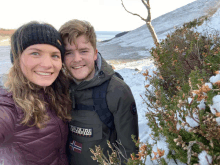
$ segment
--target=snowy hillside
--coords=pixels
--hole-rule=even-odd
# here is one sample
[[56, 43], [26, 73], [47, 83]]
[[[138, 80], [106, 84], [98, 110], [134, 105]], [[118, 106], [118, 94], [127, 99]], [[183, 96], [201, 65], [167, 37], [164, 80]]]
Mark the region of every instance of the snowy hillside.
[[[102, 43], [98, 43], [98, 50], [102, 53], [105, 58], [110, 59], [125, 59], [125, 57], [131, 59], [141, 59], [150, 56], [149, 52], [147, 50], [154, 46], [153, 40], [146, 26], [143, 21], [144, 25], [118, 38], [115, 38], [108, 42]], [[170, 12], [157, 18], [152, 21], [152, 25], [153, 25], [159, 40], [164, 39], [167, 34], [175, 30], [175, 27], [181, 27], [184, 23], [189, 22], [195, 19], [208, 14], [212, 10], [219, 6], [220, 0], [197, 0], [187, 5]], [[137, 19], [141, 19], [138, 16]]]

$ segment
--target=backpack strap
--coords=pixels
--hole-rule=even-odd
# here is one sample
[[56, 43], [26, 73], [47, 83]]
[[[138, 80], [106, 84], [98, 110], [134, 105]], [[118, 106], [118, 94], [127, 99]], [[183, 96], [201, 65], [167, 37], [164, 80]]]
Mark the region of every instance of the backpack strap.
[[[110, 135], [115, 129], [114, 121], [114, 117], [113, 115], [109, 109], [108, 107], [106, 98], [108, 85], [109, 85], [110, 79], [100, 85], [95, 87], [92, 87], [93, 92], [92, 96], [94, 105], [87, 105], [79, 104], [75, 104], [75, 110], [86, 110], [95, 111], [98, 115], [100, 119], [110, 130]], [[123, 80], [123, 77], [117, 72], [116, 72], [113, 74]]]
[[102, 85], [94, 87], [93, 90], [93, 96], [94, 108], [96, 112], [99, 116], [100, 120], [112, 131], [115, 129], [114, 121], [114, 117], [112, 113], [110, 111], [108, 107], [106, 98], [107, 90], [110, 80], [106, 80]]
[[90, 105], [76, 104], [75, 106], [75, 110], [86, 110], [95, 111], [98, 115], [101, 121], [109, 128], [111, 132], [115, 129], [114, 120], [113, 114], [110, 111], [107, 104], [106, 97], [108, 85], [110, 81], [111, 80], [108, 80], [106, 81], [100, 85], [92, 88], [93, 92], [92, 96], [94, 104], [95, 105]]

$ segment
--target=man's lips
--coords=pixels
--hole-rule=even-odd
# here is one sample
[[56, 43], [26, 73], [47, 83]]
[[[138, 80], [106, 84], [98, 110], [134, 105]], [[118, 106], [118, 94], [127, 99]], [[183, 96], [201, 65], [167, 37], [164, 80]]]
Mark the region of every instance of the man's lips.
[[79, 69], [85, 66], [86, 65], [80, 65], [82, 66], [77, 66], [71, 67], [74, 69]]

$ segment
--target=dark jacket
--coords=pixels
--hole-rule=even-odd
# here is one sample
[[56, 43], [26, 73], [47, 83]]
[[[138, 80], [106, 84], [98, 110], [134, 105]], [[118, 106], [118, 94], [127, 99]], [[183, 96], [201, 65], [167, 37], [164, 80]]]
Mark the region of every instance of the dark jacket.
[[[126, 83], [118, 77], [114, 75], [114, 71], [111, 66], [107, 64], [105, 60], [104, 61], [99, 54], [97, 64], [99, 69], [93, 79], [89, 81], [84, 81], [77, 85], [73, 81], [70, 88], [72, 96], [73, 105], [72, 114], [72, 120], [69, 125], [70, 130], [69, 139], [69, 149], [70, 159], [71, 165], [98, 165], [97, 161], [92, 160], [91, 156], [93, 156], [89, 149], [90, 148], [94, 149], [96, 144], [96, 146], [100, 145], [104, 153], [107, 157], [107, 150], [111, 151], [107, 144], [107, 140], [110, 140], [114, 144], [116, 140], [121, 141], [124, 148], [120, 146], [119, 147], [123, 154], [124, 154], [129, 158], [131, 153], [135, 152], [137, 155], [138, 149], [135, 145], [131, 138], [132, 134], [138, 137], [138, 118], [136, 110], [135, 101], [132, 94], [130, 89]], [[103, 83], [110, 79], [107, 91], [107, 95], [106, 97], [109, 110], [111, 111], [114, 117], [115, 131], [111, 133], [107, 126], [100, 120], [96, 112], [92, 111], [84, 110], [74, 110], [74, 106], [77, 102], [77, 104], [89, 105], [93, 105], [92, 92], [92, 88], [99, 85]], [[124, 150], [127, 152], [125, 154]]]
[[19, 124], [24, 116], [23, 111], [15, 105], [12, 95], [5, 90], [0, 87], [0, 163], [2, 160], [4, 165], [67, 165], [68, 163], [65, 148], [68, 135], [68, 125], [64, 123], [61, 119], [57, 117], [54, 111], [48, 108], [47, 109], [48, 116], [51, 118], [48, 122], [45, 128], [40, 129], [35, 126], [31, 127], [24, 125]]

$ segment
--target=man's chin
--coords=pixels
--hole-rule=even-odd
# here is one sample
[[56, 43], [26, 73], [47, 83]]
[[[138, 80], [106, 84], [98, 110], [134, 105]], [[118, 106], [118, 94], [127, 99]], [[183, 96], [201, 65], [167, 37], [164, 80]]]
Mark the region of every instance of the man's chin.
[[85, 81], [84, 80], [88, 81], [92, 79], [94, 77], [90, 78], [91, 76], [91, 74], [85, 75], [87, 76], [83, 76], [79, 75], [81, 76], [76, 76], [75, 74], [75, 77], [72, 73], [72, 77], [76, 82], [80, 83], [79, 82]]

